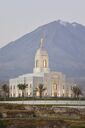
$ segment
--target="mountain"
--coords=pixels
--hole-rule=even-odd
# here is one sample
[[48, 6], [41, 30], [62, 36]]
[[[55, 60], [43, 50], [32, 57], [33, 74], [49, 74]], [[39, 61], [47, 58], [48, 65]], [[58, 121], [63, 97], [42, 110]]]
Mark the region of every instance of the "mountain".
[[44, 46], [46, 50], [47, 50], [49, 55], [50, 67], [52, 71], [60, 71], [66, 74], [66, 76], [71, 77], [78, 78], [84, 78], [85, 76], [85, 26], [81, 25], [77, 23], [72, 23], [64, 22], [60, 20], [56, 21], [55, 21], [42, 26], [38, 28], [32, 32], [27, 34], [20, 38], [12, 42], [0, 49], [0, 80], [7, 80], [7, 79], [15, 77], [22, 74], [27, 73], [33, 72], [34, 62], [35, 54], [40, 44], [40, 38], [44, 35], [45, 40], [44, 41]]

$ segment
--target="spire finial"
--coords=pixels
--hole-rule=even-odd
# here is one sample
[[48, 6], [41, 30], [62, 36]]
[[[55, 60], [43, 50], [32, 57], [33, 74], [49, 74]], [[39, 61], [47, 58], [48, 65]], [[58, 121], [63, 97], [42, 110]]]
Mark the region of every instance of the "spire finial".
[[40, 43], [40, 48], [43, 48], [43, 44], [44, 40], [45, 39], [41, 38]]

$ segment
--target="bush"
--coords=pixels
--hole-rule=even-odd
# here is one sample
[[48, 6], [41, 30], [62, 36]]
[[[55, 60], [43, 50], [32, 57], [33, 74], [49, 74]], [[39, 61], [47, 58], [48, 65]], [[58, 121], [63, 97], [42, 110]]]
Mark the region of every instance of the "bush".
[[2, 118], [2, 113], [0, 111], [0, 118]]
[[0, 128], [6, 128], [8, 126], [6, 126], [5, 122], [0, 120]]
[[25, 109], [23, 105], [11, 104], [5, 104], [4, 107], [6, 109], [11, 109], [9, 110], [16, 109], [21, 110], [25, 110]]

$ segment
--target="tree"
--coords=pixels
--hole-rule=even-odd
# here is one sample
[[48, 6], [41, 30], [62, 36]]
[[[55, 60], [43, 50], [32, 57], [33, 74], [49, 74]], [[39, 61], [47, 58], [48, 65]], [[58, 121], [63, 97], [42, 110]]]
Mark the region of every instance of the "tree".
[[19, 84], [17, 85], [19, 89], [20, 90], [22, 91], [22, 97], [24, 97], [24, 92], [27, 86], [27, 84]]
[[47, 89], [43, 87], [45, 86], [43, 84], [39, 84], [37, 88], [35, 88], [35, 92], [38, 92], [39, 93], [39, 97], [42, 98], [42, 96], [43, 92]]
[[74, 97], [78, 98], [80, 94], [81, 96], [82, 94], [81, 89], [77, 86], [73, 86], [72, 89], [72, 91], [74, 95]]
[[5, 100], [8, 95], [9, 93], [9, 88], [7, 84], [3, 84], [5, 85], [2, 85], [2, 91], [3, 89]]

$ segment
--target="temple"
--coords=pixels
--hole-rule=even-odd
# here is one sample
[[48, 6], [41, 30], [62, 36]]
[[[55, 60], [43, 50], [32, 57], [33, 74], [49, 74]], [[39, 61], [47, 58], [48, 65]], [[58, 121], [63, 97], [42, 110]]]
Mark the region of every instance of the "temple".
[[[43, 93], [43, 97], [71, 97], [72, 95], [71, 88], [67, 86], [65, 78], [65, 75], [61, 72], [55, 72], [50, 70], [49, 63], [49, 57], [47, 51], [45, 50], [43, 42], [44, 42], [44, 41], [43, 37], [40, 42], [40, 46], [39, 49], [37, 49], [35, 56], [35, 62], [33, 70], [33, 73], [31, 74], [24, 74], [15, 78], [9, 80], [9, 96], [12, 97], [21, 97], [22, 95], [22, 91], [18, 88], [18, 84], [27, 84], [27, 86], [24, 92], [24, 96], [27, 97], [32, 97], [34, 96], [34, 92], [35, 88], [39, 86], [39, 84], [43, 84], [43, 85], [46, 89]], [[39, 96], [39, 94], [37, 91], [36, 96]]]

